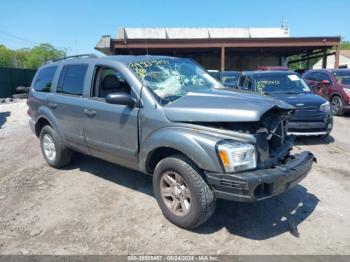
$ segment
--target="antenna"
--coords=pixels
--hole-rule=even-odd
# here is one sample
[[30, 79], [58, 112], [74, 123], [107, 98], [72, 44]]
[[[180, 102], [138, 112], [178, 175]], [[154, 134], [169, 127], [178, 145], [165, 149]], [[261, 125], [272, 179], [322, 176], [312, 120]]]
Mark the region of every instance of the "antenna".
[[78, 55], [77, 44], [76, 32], [74, 32], [74, 36], [75, 50], [75, 55]]

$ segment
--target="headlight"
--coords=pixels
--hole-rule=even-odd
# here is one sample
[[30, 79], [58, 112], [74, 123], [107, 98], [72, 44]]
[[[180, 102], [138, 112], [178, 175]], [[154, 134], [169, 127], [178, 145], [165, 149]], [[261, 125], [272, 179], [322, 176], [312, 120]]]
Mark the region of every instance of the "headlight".
[[350, 96], [350, 88], [343, 88], [344, 92], [349, 96]]
[[235, 142], [225, 142], [218, 143], [218, 151], [219, 157], [224, 168], [227, 173], [231, 173], [243, 170], [252, 169], [256, 168], [256, 156], [255, 147], [250, 144], [246, 144]]
[[321, 103], [320, 109], [321, 111], [326, 112], [330, 112], [330, 104], [328, 101], [326, 102], [322, 104]]

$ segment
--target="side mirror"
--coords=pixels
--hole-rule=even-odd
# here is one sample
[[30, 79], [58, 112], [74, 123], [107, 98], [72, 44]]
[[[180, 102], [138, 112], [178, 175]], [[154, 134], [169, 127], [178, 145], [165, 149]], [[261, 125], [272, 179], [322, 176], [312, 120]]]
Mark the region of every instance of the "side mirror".
[[106, 102], [112, 104], [126, 105], [130, 107], [134, 107], [135, 106], [137, 101], [129, 94], [124, 92], [119, 92], [117, 93], [112, 93], [108, 94], [106, 98]]

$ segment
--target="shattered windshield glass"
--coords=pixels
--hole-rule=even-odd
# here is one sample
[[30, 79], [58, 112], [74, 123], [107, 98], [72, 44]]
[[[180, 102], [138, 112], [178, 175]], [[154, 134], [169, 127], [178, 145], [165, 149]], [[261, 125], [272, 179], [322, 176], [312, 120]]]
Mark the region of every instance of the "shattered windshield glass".
[[188, 92], [200, 90], [207, 90], [223, 86], [211, 76], [202, 68], [194, 62], [189, 59], [179, 58], [168, 58], [154, 59], [150, 58], [150, 60], [130, 63], [129, 66], [136, 74], [145, 86], [150, 90], [160, 103], [164, 105], [169, 103], [186, 95]]

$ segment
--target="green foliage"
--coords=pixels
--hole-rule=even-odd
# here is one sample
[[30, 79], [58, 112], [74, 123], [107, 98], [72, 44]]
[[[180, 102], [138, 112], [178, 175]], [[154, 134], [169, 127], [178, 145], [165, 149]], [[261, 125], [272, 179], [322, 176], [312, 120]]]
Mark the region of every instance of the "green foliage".
[[65, 56], [65, 51], [59, 50], [55, 48], [49, 44], [41, 44], [30, 49], [26, 48], [14, 50], [9, 49], [2, 45], [0, 45], [0, 66], [7, 67], [27, 68], [31, 68], [36, 69], [44, 63], [49, 60], [54, 59]]
[[[293, 69], [291, 70], [302, 69], [307, 69], [307, 61], [302, 61], [300, 62], [294, 63], [289, 65], [289, 68]], [[340, 49], [342, 50], [346, 49], [350, 49], [350, 41], [346, 40], [342, 40], [340, 45]], [[309, 63], [310, 67], [310, 68], [322, 58], [312, 58]], [[294, 55], [289, 57], [289, 61], [297, 60], [301, 58], [301, 55]]]
[[341, 42], [340, 49], [344, 50], [345, 49], [349, 50], [350, 48], [350, 41], [345, 41], [345, 40]]
[[12, 62], [12, 50], [11, 50], [7, 48], [3, 45], [0, 45], [0, 66], [5, 67], [11, 66]]

